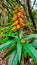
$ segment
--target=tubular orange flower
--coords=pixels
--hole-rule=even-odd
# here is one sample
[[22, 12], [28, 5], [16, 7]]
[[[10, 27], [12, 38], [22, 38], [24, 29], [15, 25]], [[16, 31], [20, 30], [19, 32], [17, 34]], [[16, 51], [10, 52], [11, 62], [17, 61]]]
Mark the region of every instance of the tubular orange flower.
[[16, 27], [15, 25], [12, 29], [12, 30], [16, 31]]
[[14, 12], [15, 15], [18, 11], [17, 8]]
[[20, 16], [21, 16], [21, 12], [18, 12], [17, 15]]
[[13, 26], [17, 25], [18, 24], [18, 20], [16, 20], [13, 24]]
[[20, 22], [20, 26], [27, 26], [27, 24]]
[[25, 10], [20, 10], [21, 13], [25, 12], [23, 11]]
[[24, 26], [24, 23], [20, 22], [20, 25], [23, 26]]
[[23, 22], [23, 19], [21, 18], [18, 19], [20, 20], [18, 21]]
[[17, 21], [17, 15], [16, 13], [13, 17], [14, 22], [16, 19]]
[[20, 29], [20, 25], [17, 25], [17, 29]]
[[24, 18], [24, 17], [21, 13], [21, 17]]
[[18, 18], [19, 17], [23, 17], [22, 18], [24, 17], [20, 11], [19, 13], [17, 13]]

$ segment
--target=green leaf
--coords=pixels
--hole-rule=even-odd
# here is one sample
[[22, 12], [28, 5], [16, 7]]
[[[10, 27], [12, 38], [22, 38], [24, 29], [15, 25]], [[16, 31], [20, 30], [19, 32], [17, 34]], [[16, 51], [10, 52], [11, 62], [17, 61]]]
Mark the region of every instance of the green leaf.
[[14, 60], [16, 53], [16, 51], [14, 51], [11, 55], [8, 62], [8, 65], [12, 65], [14, 63], [12, 63]]
[[13, 62], [12, 63], [12, 65], [17, 65], [18, 61], [18, 55], [16, 53], [16, 57], [15, 55]]
[[14, 48], [12, 48], [4, 55], [2, 59], [4, 59], [12, 53], [16, 48], [15, 46]]
[[17, 65], [18, 61], [18, 57], [16, 53], [16, 51], [14, 51], [11, 56], [9, 60], [8, 65]]
[[17, 64], [18, 65], [20, 65], [19, 61]]
[[11, 45], [13, 43], [15, 43], [15, 40], [11, 40], [13, 41], [9, 41], [1, 45], [0, 46], [0, 51], [5, 49]]
[[18, 40], [17, 45], [17, 51], [19, 62], [21, 61], [22, 51], [22, 44], [20, 40]]
[[21, 39], [23, 37], [23, 33], [20, 29], [19, 34], [19, 38]]
[[24, 36], [25, 39], [27, 40], [33, 38], [37, 38], [37, 34], [32, 34]]
[[37, 40], [34, 40], [34, 41], [30, 43], [34, 48], [37, 48]]
[[36, 63], [37, 63], [37, 51], [33, 48], [35, 47], [33, 47], [29, 44], [27, 43], [23, 45], [23, 47], [26, 51], [26, 53], [27, 51], [32, 58], [33, 58]]
[[9, 37], [7, 36], [13, 37], [16, 35], [14, 34], [6, 34], [8, 33], [4, 34], [0, 35], [0, 36], [4, 36]]
[[6, 39], [0, 40], [0, 44], [3, 43], [4, 43], [8, 41], [8, 38], [4, 38]]

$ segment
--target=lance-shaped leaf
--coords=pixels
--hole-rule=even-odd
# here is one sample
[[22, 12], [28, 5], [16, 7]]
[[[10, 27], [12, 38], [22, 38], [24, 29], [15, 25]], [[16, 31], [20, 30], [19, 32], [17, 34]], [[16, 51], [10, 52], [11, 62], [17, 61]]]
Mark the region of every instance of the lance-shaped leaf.
[[8, 62], [8, 65], [17, 65], [18, 61], [18, 57], [16, 51], [14, 51], [11, 56]]
[[20, 40], [18, 40], [17, 45], [17, 51], [19, 62], [21, 61], [22, 51], [22, 44]]
[[16, 51], [14, 51], [11, 55], [8, 62], [8, 65], [12, 65], [12, 63], [14, 60], [16, 53]]
[[8, 41], [8, 38], [4, 38], [6, 39], [0, 40], [0, 44], [4, 43]]
[[37, 40], [32, 41], [34, 42], [28, 43], [30, 44], [35, 48], [37, 48]]
[[20, 29], [19, 34], [19, 38], [21, 39], [23, 37], [23, 33]]
[[26, 53], [27, 51], [32, 58], [33, 58], [36, 63], [37, 63], [37, 52], [34, 48], [34, 47], [27, 43], [23, 45], [23, 47], [26, 51]]
[[13, 52], [15, 51], [16, 47], [15, 47], [13, 48], [12, 48], [4, 55], [2, 59], [4, 59], [8, 56]]
[[15, 55], [13, 62], [12, 63], [12, 65], [17, 65], [18, 61], [18, 55], [16, 53], [16, 57]]
[[32, 34], [24, 36], [25, 39], [27, 40], [33, 38], [37, 38], [37, 34]]
[[17, 42], [14, 40], [10, 41], [9, 41], [1, 45], [0, 46], [0, 51], [5, 49], [11, 45], [11, 44]]
[[9, 37], [7, 36], [13, 37], [16, 35], [14, 34], [6, 34], [8, 33], [0, 35], [1, 36], [2, 36]]

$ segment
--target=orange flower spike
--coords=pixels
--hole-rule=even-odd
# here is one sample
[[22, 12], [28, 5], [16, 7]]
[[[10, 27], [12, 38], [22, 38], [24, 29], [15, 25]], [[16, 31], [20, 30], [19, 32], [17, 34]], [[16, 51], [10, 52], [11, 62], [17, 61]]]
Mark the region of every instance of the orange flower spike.
[[25, 17], [23, 15], [23, 10], [20, 10], [18, 6], [16, 6], [14, 11], [14, 15], [13, 18], [14, 22], [12, 26], [14, 26], [12, 30], [16, 30], [20, 29], [23, 24], [23, 19], [21, 18]]
[[17, 25], [18, 24], [18, 20], [16, 20], [13, 24], [12, 26]]
[[18, 23], [17, 28], [18, 29], [20, 29], [20, 25]]

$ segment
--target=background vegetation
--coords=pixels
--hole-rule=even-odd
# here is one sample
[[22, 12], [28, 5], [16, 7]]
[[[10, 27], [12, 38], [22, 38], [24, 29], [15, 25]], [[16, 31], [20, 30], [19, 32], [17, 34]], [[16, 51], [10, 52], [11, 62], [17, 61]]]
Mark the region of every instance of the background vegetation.
[[[12, 65], [13, 62], [13, 65], [20, 65], [20, 64], [23, 64], [21, 62], [22, 59], [25, 59], [22, 62], [24, 61], [25, 62], [26, 61], [27, 62], [27, 61], [30, 62], [30, 59], [32, 59], [31, 63], [30, 64], [33, 62], [34, 62], [34, 65], [37, 64], [37, 50], [36, 49], [37, 49], [37, 10], [35, 10], [33, 8], [35, 4], [36, 0], [34, 1], [33, 6], [31, 7], [30, 2], [31, 0], [0, 0], [0, 51], [4, 50], [8, 48], [9, 49], [10, 48], [10, 50], [4, 55], [2, 59], [5, 59], [7, 56], [10, 55], [10, 59], [9, 59], [9, 62], [7, 63], [8, 65]], [[21, 10], [25, 11], [23, 13], [24, 18], [23, 19], [21, 18], [24, 21], [24, 25], [22, 26], [22, 28], [20, 27], [20, 29], [19, 29], [19, 26], [17, 28], [16, 31], [15, 30], [14, 31], [12, 30], [13, 29], [13, 26], [12, 25], [13, 25], [13, 23], [15, 23], [15, 21], [13, 20], [13, 18], [15, 16], [16, 13], [14, 14], [14, 11], [18, 10], [19, 9], [19, 12]], [[16, 7], [18, 7], [18, 9]], [[14, 26], [16, 27], [15, 25]], [[26, 25], [24, 26], [24, 25]], [[23, 58], [23, 57], [25, 57]], [[22, 14], [22, 13], [21, 13]], [[14, 18], [15, 19], [15, 18]], [[19, 19], [19, 18], [18, 18]], [[19, 29], [19, 30], [18, 29]], [[25, 63], [24, 64], [25, 64]]]

